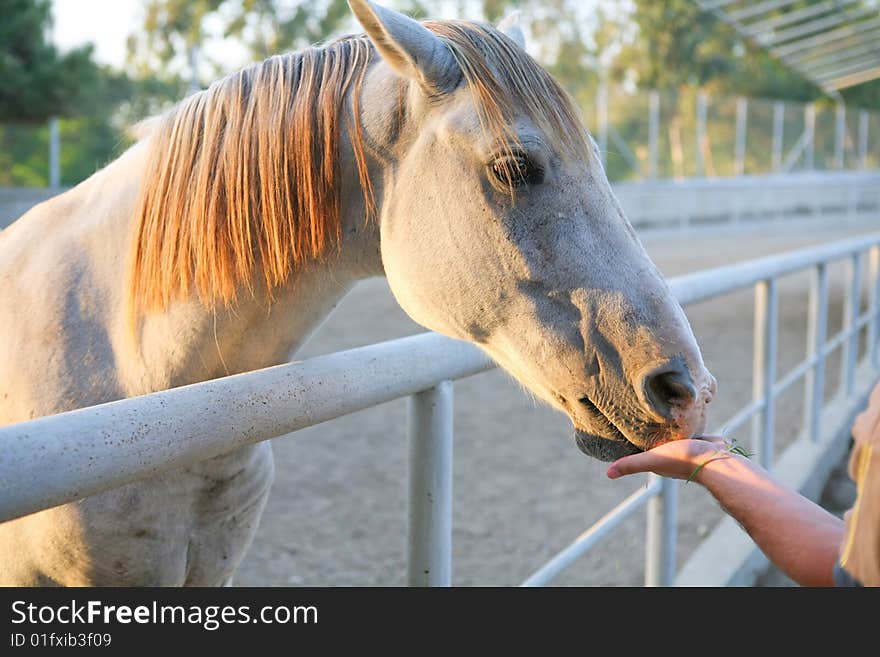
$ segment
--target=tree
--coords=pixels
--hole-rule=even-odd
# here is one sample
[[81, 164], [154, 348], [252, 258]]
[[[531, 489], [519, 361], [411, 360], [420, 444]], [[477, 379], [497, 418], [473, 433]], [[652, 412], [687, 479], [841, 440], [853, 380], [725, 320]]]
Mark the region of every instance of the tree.
[[25, 123], [43, 123], [50, 116], [71, 115], [91, 108], [92, 93], [99, 77], [97, 68], [92, 59], [92, 46], [85, 46], [62, 55], [46, 39], [51, 20], [49, 0], [4, 0], [3, 17], [0, 26], [0, 121]]
[[[191, 89], [199, 88], [205, 81], [201, 79], [200, 70], [203, 66], [213, 75], [219, 75], [222, 67], [208, 59], [203, 52], [203, 45], [211, 37], [229, 38], [244, 45], [248, 56], [256, 60], [318, 42], [337, 32], [342, 25], [354, 22], [346, 0], [300, 0], [292, 3], [279, 0], [145, 0], [145, 28], [128, 39], [130, 59], [144, 73], [155, 74], [183, 64], [191, 81]], [[208, 23], [220, 26], [218, 30], [207, 32]]]
[[134, 122], [161, 110], [168, 101], [181, 98], [184, 88], [179, 79], [136, 78], [98, 66], [92, 61], [92, 46], [85, 46], [61, 55], [47, 38], [51, 17], [49, 0], [3, 0], [3, 18], [0, 22], [0, 173], [0, 185], [41, 186], [47, 184], [48, 117], [60, 116], [62, 185], [77, 183], [108, 162], [130, 143], [125, 134], [126, 128]]

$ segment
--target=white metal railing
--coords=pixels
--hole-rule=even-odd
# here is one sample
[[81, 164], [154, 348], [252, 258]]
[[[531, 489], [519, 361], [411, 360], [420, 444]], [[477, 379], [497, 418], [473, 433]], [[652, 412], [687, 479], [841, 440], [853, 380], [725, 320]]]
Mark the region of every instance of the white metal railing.
[[[452, 486], [452, 381], [490, 369], [495, 365], [474, 345], [429, 333], [63, 413], [0, 428], [0, 522], [110, 489], [149, 475], [192, 464], [242, 446], [265, 440], [411, 394], [410, 416], [408, 584], [414, 585], [451, 585]], [[816, 440], [820, 434], [826, 359], [835, 348], [843, 349], [841, 382], [844, 392], [851, 392], [858, 360], [859, 332], [866, 328], [868, 346], [860, 366], [880, 368], [880, 233], [682, 276], [670, 280], [671, 291], [684, 306], [751, 286], [756, 288], [754, 399], [724, 425], [731, 432], [752, 418], [758, 459], [772, 469], [772, 420], [776, 398], [801, 378], [805, 378], [807, 440]], [[626, 499], [525, 581], [525, 585], [546, 585], [629, 516], [647, 505], [646, 585], [670, 585], [675, 577], [677, 482], [652, 476], [649, 485]], [[777, 282], [780, 277], [802, 270], [813, 271], [808, 322], [809, 345], [807, 358], [780, 379], [776, 372]], [[849, 261], [843, 329], [828, 339], [828, 264], [841, 260]], [[864, 290], [868, 293], [867, 311], [859, 313]]]
[[704, 228], [715, 230], [720, 226], [772, 221], [820, 220], [824, 222], [880, 217], [880, 171], [865, 172], [833, 172], [731, 177], [727, 178], [644, 181], [637, 183], [622, 182], [614, 184], [614, 190], [628, 219], [638, 231]]

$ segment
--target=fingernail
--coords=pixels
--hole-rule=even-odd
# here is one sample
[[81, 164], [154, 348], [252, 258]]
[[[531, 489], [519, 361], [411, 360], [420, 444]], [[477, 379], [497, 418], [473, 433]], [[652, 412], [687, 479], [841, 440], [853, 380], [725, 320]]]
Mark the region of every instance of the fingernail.
[[613, 465], [608, 468], [606, 472], [606, 476], [611, 479], [615, 479], [619, 477], [620, 473], [616, 466]]

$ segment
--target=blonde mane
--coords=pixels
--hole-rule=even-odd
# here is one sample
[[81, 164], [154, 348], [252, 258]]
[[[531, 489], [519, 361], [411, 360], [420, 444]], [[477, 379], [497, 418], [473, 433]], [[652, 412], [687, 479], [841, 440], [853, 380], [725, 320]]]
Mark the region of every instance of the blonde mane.
[[[366, 36], [356, 36], [288, 55], [276, 56], [241, 70], [181, 102], [149, 129], [150, 154], [135, 215], [129, 282], [131, 320], [149, 311], [166, 309], [172, 300], [188, 297], [194, 291], [207, 308], [220, 301], [231, 304], [242, 286], [253, 291], [255, 277], [262, 277], [269, 294], [307, 261], [325, 258], [339, 247], [341, 227], [339, 139], [343, 121], [352, 145], [369, 219], [373, 214], [374, 202], [362, 136], [359, 107], [364, 78], [374, 51]], [[483, 127], [501, 143], [516, 143], [512, 117], [524, 114], [536, 123], [563, 153], [586, 158], [586, 135], [571, 102], [559, 85], [510, 39], [488, 25], [462, 21], [425, 22], [425, 26], [447, 42], [472, 93]], [[344, 104], [351, 91], [351, 112]]]

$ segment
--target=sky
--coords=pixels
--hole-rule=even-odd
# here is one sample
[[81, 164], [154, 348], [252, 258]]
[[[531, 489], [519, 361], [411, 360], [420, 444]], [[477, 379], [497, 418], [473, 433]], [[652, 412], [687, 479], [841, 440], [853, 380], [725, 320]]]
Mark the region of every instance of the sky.
[[[95, 46], [94, 56], [98, 62], [123, 70], [126, 64], [126, 42], [129, 35], [139, 29], [143, 21], [143, 0], [52, 0], [54, 25], [52, 38], [62, 52], [90, 42]], [[205, 54], [215, 61], [232, 70], [248, 63], [240, 45], [216, 40], [205, 44]], [[469, 0], [441, 0], [434, 5], [438, 18], [448, 18], [469, 13], [467, 7]], [[602, 3], [613, 8], [621, 4], [621, 0], [582, 0], [580, 8], [587, 17], [592, 7]], [[394, 5], [393, 0], [386, 1], [385, 5]]]
[[142, 19], [141, 0], [53, 0], [53, 10], [54, 24], [53, 35], [55, 43], [64, 51], [92, 41], [95, 45], [95, 59], [101, 63], [111, 65], [117, 68], [124, 68], [126, 56], [126, 40], [129, 34], [137, 28]]
[[[94, 44], [94, 59], [99, 63], [109, 65], [118, 70], [125, 70], [127, 61], [127, 38], [143, 25], [143, 0], [52, 0], [53, 10], [53, 41], [63, 51], [88, 43]], [[241, 44], [213, 38], [204, 44], [203, 51], [213, 61], [231, 71], [249, 63]], [[178, 67], [183, 66], [183, 62], [176, 62]], [[202, 77], [207, 73], [203, 69]]]

